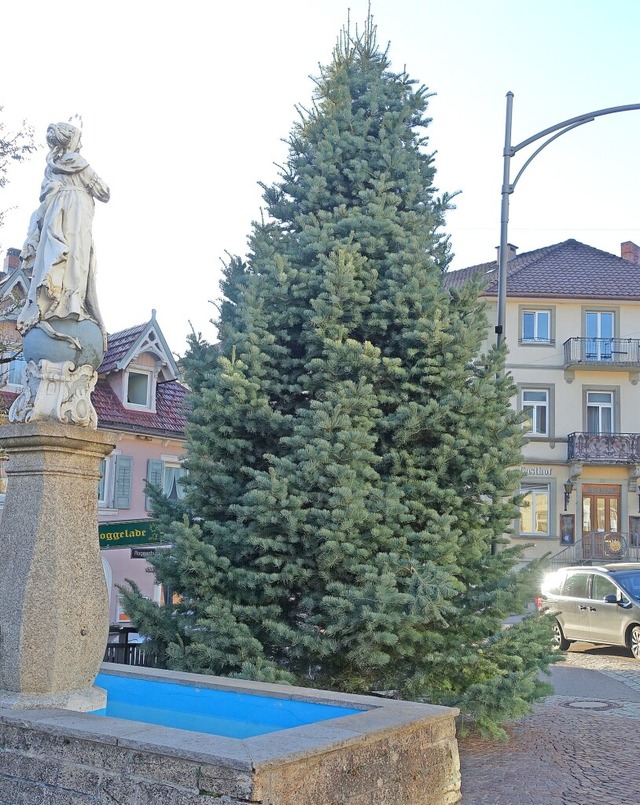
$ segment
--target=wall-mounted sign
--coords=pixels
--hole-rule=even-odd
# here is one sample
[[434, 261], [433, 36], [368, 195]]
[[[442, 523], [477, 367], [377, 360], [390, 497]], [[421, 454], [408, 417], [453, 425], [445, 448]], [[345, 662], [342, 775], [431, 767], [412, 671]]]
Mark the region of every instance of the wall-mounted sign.
[[582, 488], [582, 492], [583, 496], [595, 495], [602, 496], [619, 496], [621, 487], [618, 485], [609, 484], [605, 485], [588, 485], [584, 484]]
[[560, 514], [560, 542], [564, 545], [570, 545], [575, 543], [575, 515], [571, 514]]
[[155, 555], [156, 551], [155, 547], [151, 548], [131, 548], [131, 559], [146, 559], [151, 556]]
[[521, 471], [524, 476], [553, 476], [553, 470], [550, 468], [546, 468], [538, 466], [536, 467], [526, 467], [522, 466]]
[[155, 520], [137, 520], [135, 521], [104, 523], [100, 523], [98, 527], [100, 548], [116, 548], [133, 545], [156, 544], [161, 541], [155, 529]]

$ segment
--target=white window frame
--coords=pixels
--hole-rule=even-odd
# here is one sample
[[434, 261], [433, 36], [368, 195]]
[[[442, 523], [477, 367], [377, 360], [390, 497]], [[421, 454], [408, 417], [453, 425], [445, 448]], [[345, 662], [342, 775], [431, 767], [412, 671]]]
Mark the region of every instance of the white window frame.
[[[131, 410], [155, 411], [155, 376], [154, 372], [144, 368], [133, 367], [125, 372], [123, 402], [124, 407]], [[147, 391], [145, 403], [138, 403], [129, 401], [129, 383], [132, 375], [146, 376], [147, 380]]]
[[[596, 435], [609, 435], [616, 432], [616, 398], [615, 391], [604, 389], [591, 389], [586, 391], [586, 424], [588, 433], [592, 433], [589, 429], [589, 408], [598, 409], [598, 431], [592, 432]], [[610, 416], [611, 428], [608, 430], [602, 430], [602, 412], [606, 410], [610, 411]], [[590, 403], [589, 397], [593, 394], [605, 394], [609, 396], [611, 402], [595, 401]]]
[[102, 478], [98, 483], [98, 508], [101, 515], [112, 514], [116, 514], [117, 510], [114, 503], [115, 491], [116, 469], [116, 462], [121, 454], [121, 450], [114, 450], [110, 455], [101, 461], [100, 470], [103, 474]]
[[[550, 484], [538, 483], [522, 483], [520, 490], [521, 495], [531, 495], [531, 501], [530, 505], [532, 530], [526, 530], [523, 526], [523, 520], [522, 513], [519, 519], [519, 525], [518, 534], [530, 537], [547, 537], [551, 536], [551, 489]], [[546, 496], [546, 505], [547, 527], [545, 531], [536, 529], [536, 523], [539, 508], [540, 514], [544, 511], [544, 507], [538, 505], [538, 499], [542, 500]], [[526, 503], [524, 500], [521, 506], [521, 513]]]
[[[523, 412], [528, 408], [532, 409], [531, 422], [531, 426], [525, 433], [533, 437], [544, 437], [549, 436], [550, 430], [550, 391], [548, 388], [532, 387], [523, 387], [521, 390], [521, 407]], [[544, 401], [540, 400], [526, 400], [525, 397], [529, 393], [546, 395]], [[544, 409], [545, 429], [539, 429], [539, 411]]]
[[98, 483], [98, 506], [101, 508], [106, 508], [110, 499], [109, 490], [109, 483], [111, 474], [109, 457], [108, 457], [100, 461], [100, 469], [101, 477]]
[[131, 623], [131, 619], [129, 615], [126, 611], [124, 607], [124, 597], [122, 593], [118, 591], [116, 602], [116, 623], [120, 623], [125, 625]]
[[[584, 329], [586, 341], [586, 351], [588, 359], [600, 362], [612, 361], [613, 357], [612, 349], [617, 329], [617, 318], [615, 310], [597, 309], [590, 309], [584, 311]], [[603, 336], [604, 317], [608, 317], [610, 322], [610, 333]], [[591, 320], [593, 327], [588, 327]]]
[[[552, 310], [548, 308], [539, 308], [527, 307], [521, 309], [520, 340], [521, 344], [549, 344], [553, 343], [552, 332]], [[525, 337], [525, 316], [533, 315], [533, 337]], [[547, 320], [546, 336], [540, 336], [540, 319], [543, 314]]]
[[[180, 477], [187, 473], [179, 456], [162, 454], [158, 459], [148, 459], [147, 464], [147, 482], [161, 488], [162, 493], [169, 498], [171, 490], [168, 487], [168, 470], [181, 470]], [[179, 483], [176, 488], [178, 499], [183, 500], [185, 493], [184, 489]], [[145, 508], [149, 513], [153, 510], [152, 499], [148, 496], [146, 497]]]

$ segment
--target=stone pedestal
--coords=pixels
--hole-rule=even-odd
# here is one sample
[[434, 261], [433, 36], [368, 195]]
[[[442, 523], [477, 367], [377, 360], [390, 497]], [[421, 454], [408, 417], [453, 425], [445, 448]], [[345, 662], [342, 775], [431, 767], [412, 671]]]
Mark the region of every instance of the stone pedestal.
[[0, 533], [0, 707], [59, 707], [77, 710], [91, 710], [104, 706], [105, 696], [93, 683], [104, 654], [109, 624], [108, 601], [97, 532], [97, 492], [100, 462], [114, 448], [113, 436], [81, 427], [41, 421], [0, 427], [0, 445], [9, 455], [7, 470], [8, 481]]

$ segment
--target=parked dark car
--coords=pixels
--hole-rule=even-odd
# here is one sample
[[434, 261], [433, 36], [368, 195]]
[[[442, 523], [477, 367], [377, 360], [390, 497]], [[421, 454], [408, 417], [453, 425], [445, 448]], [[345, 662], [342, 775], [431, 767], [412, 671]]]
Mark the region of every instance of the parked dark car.
[[544, 580], [541, 588], [540, 607], [555, 615], [554, 640], [559, 649], [566, 650], [572, 642], [576, 641], [627, 647], [635, 658], [640, 660], [640, 563], [618, 563], [593, 566], [567, 567], [549, 574]]

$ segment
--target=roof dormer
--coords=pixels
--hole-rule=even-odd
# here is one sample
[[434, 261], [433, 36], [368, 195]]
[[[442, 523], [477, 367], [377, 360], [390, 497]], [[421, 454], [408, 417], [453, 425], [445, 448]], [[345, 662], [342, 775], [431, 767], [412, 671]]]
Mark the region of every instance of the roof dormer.
[[156, 384], [178, 379], [179, 374], [177, 366], [156, 319], [156, 313], [153, 309], [151, 320], [146, 323], [108, 336], [108, 348], [101, 365], [98, 370], [99, 375], [105, 377], [118, 396], [124, 408], [133, 411], [145, 411], [156, 412]]

